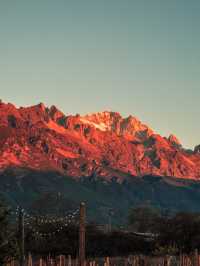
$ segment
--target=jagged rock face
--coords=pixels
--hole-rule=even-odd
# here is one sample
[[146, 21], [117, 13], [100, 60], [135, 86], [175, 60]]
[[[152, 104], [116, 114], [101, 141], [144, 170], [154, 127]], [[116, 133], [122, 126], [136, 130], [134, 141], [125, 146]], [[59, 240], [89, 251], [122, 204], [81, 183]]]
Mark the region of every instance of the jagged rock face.
[[147, 126], [134, 117], [123, 118], [119, 113], [111, 112], [104, 112], [83, 116], [77, 115], [66, 116], [54, 106], [48, 108], [41, 104], [29, 107], [17, 108], [11, 104], [0, 103], [0, 169], [2, 171], [8, 167], [28, 168], [42, 170], [55, 170], [63, 174], [77, 178], [85, 176], [97, 176], [102, 177], [108, 180], [114, 177], [121, 180], [129, 176], [141, 176], [149, 174], [164, 176], [171, 176], [196, 179], [200, 178], [200, 149], [198, 145], [193, 152], [188, 153], [181, 145], [177, 138], [171, 134], [169, 138], [164, 138], [154, 132]]
[[168, 137], [169, 142], [173, 145], [178, 148], [181, 148], [182, 146], [180, 142], [176, 136], [172, 134]]
[[60, 120], [65, 118], [65, 116], [61, 111], [56, 108], [57, 107], [53, 105], [53, 106], [50, 107], [49, 111], [49, 115], [52, 120], [56, 122], [58, 122]]

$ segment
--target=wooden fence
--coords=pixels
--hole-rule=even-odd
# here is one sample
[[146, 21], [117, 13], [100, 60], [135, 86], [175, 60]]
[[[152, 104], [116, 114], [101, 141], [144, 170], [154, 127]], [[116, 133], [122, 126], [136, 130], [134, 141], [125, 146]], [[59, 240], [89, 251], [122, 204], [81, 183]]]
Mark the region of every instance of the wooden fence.
[[[191, 255], [169, 256], [158, 257], [138, 255], [130, 256], [126, 258], [122, 257], [116, 257], [108, 258], [110, 257], [102, 258], [86, 258], [84, 265], [87, 266], [200, 266], [200, 254], [194, 253]], [[24, 266], [80, 266], [79, 259], [72, 259], [71, 255], [66, 256], [62, 255], [55, 257], [48, 256], [47, 258], [32, 257], [30, 253], [28, 257], [24, 262]], [[5, 266], [19, 266], [19, 262], [13, 260]]]

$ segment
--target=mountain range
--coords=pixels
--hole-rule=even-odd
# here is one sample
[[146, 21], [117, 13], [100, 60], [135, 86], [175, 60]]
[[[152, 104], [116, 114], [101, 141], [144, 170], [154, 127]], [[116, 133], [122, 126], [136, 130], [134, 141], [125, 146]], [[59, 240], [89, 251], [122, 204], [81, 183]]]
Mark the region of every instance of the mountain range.
[[[82, 191], [83, 199], [92, 193], [93, 199], [88, 200], [89, 204], [93, 202], [92, 208], [109, 207], [116, 206], [116, 202], [121, 200], [119, 214], [124, 208], [128, 209], [132, 205], [146, 201], [153, 201], [155, 205], [162, 207], [180, 209], [193, 204], [192, 210], [200, 210], [197, 203], [200, 198], [199, 190], [200, 168], [200, 144], [192, 150], [185, 149], [176, 136], [172, 134], [168, 137], [163, 137], [157, 133], [134, 116], [122, 117], [119, 113], [107, 111], [82, 116], [78, 114], [74, 115], [65, 114], [55, 106], [47, 107], [42, 103], [34, 106], [17, 108], [14, 104], [0, 102], [0, 192], [11, 201], [15, 202], [19, 201], [30, 207], [35, 199], [36, 203], [44, 193], [60, 191], [62, 187], [56, 190], [56, 186], [60, 183], [61, 179], [74, 185], [65, 184], [65, 188], [70, 187], [72, 192], [75, 187], [79, 186], [79, 192], [76, 189], [76, 196], [67, 189], [62, 191], [64, 196], [69, 195], [68, 200], [77, 201], [82, 199], [78, 195]], [[176, 200], [180, 201], [179, 192], [183, 193], [184, 189], [190, 189], [183, 203], [168, 204], [166, 193], [170, 193], [171, 186], [176, 192]], [[26, 204], [22, 195], [26, 192], [24, 186], [26, 182], [26, 191], [35, 188], [30, 197], [26, 195]], [[46, 189], [41, 190], [40, 182], [45, 177]], [[114, 195], [115, 200], [111, 202], [110, 195], [105, 195], [106, 191]], [[159, 188], [163, 188], [164, 184], [169, 188], [161, 194]], [[154, 193], [158, 194], [160, 199], [155, 200]], [[56, 178], [57, 182], [52, 182], [52, 175]], [[27, 188], [27, 183], [31, 180], [31, 187]], [[148, 185], [147, 194], [142, 196]], [[162, 205], [162, 196], [166, 198]], [[38, 177], [29, 179], [30, 176]], [[127, 188], [127, 182], [131, 186]], [[136, 198], [135, 193], [139, 195]], [[112, 189], [108, 189], [110, 185]]]
[[194, 151], [184, 149], [176, 136], [171, 135], [167, 138], [159, 135], [132, 115], [124, 119], [119, 113], [106, 111], [101, 113], [96, 113], [83, 116], [78, 115], [65, 115], [53, 105], [49, 108], [42, 103], [34, 106], [17, 108], [9, 103], [7, 104], [0, 102], [0, 167], [1, 171], [9, 167], [18, 167], [39, 170], [57, 171], [65, 175], [75, 178], [90, 176], [99, 176], [103, 177], [107, 180], [114, 177], [120, 180], [124, 179], [127, 175], [132, 176], [154, 175], [196, 179], [200, 179], [200, 146], [195, 147]]

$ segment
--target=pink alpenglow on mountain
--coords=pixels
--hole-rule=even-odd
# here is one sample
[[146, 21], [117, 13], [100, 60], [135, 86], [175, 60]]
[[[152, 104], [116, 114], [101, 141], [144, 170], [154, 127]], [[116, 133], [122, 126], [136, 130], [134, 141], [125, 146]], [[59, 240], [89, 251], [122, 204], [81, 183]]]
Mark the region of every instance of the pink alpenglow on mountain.
[[85, 116], [75, 115], [65, 115], [54, 106], [49, 108], [41, 103], [34, 106], [17, 108], [9, 103], [7, 104], [0, 102], [0, 170], [2, 171], [10, 167], [35, 169], [45, 171], [57, 171], [64, 175], [76, 178], [91, 176], [103, 177], [108, 180], [114, 176], [121, 180], [127, 177], [136, 176], [150, 175], [167, 176], [195, 179], [200, 179], [200, 148], [198, 145], [193, 151], [189, 151], [183, 148], [177, 137], [171, 135], [167, 138], [155, 133], [153, 130], [133, 116], [123, 118], [119, 113], [106, 111], [101, 113], [90, 114]]

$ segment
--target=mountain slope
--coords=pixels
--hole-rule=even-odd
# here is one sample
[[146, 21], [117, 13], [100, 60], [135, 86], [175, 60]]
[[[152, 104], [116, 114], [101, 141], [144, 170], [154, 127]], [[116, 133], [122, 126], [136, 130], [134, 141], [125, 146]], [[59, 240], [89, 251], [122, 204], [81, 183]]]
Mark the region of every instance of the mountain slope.
[[121, 183], [117, 182], [114, 178], [110, 181], [106, 181], [100, 178], [82, 178], [78, 181], [55, 172], [42, 172], [18, 168], [16, 169], [7, 169], [4, 173], [0, 174], [0, 196], [3, 197], [14, 206], [21, 205], [30, 213], [49, 214], [57, 214], [62, 215], [70, 209], [74, 209], [78, 208], [80, 201], [85, 201], [87, 208], [87, 220], [105, 224], [108, 223], [110, 211], [112, 209], [112, 223], [117, 224], [126, 224], [128, 213], [131, 208], [140, 205], [150, 205], [163, 210], [168, 210], [172, 212], [183, 211], [196, 212], [200, 212], [200, 182], [196, 181], [166, 177], [147, 176], [141, 177], [130, 177]]
[[54, 106], [48, 108], [42, 103], [34, 106], [17, 108], [11, 104], [7, 104], [0, 102], [0, 169], [2, 172], [11, 167], [25, 168], [42, 171], [56, 171], [63, 175], [79, 179], [82, 177], [102, 177], [107, 180], [115, 179], [121, 182], [129, 176], [142, 176], [146, 175], [167, 176], [183, 178], [200, 179], [200, 155], [198, 146], [192, 151], [185, 150], [175, 136], [171, 135], [167, 138], [161, 136], [132, 116], [124, 119], [119, 113], [111, 112], [103, 112], [84, 116], [76, 115], [65, 115]]

